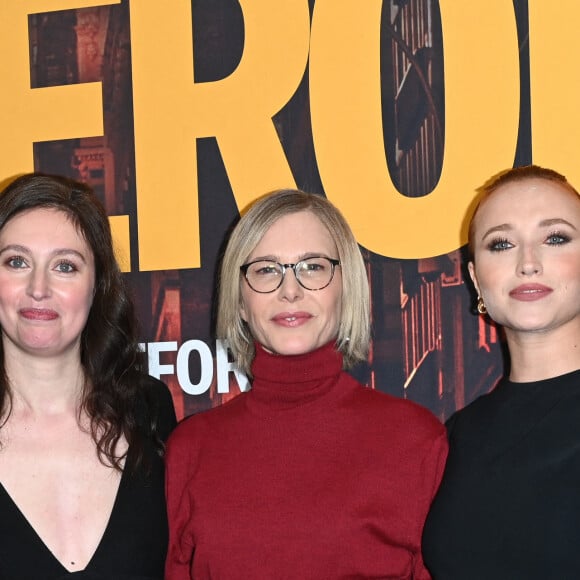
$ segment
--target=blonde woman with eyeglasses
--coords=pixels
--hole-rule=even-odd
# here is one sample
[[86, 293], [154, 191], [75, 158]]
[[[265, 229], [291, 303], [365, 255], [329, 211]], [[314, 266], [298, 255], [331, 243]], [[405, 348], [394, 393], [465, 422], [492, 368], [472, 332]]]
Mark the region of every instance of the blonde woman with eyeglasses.
[[440, 479], [447, 450], [444, 428], [428, 411], [412, 403], [361, 386], [344, 370], [367, 357], [370, 333], [368, 284], [364, 262], [353, 234], [338, 210], [322, 196], [286, 189], [265, 196], [249, 209], [232, 233], [222, 262], [217, 327], [218, 337], [227, 341], [239, 368], [251, 378], [252, 389], [220, 407], [189, 418], [178, 427], [167, 446], [167, 487], [170, 541], [166, 580], [251, 579], [430, 578], [421, 559], [420, 541], [424, 520]]

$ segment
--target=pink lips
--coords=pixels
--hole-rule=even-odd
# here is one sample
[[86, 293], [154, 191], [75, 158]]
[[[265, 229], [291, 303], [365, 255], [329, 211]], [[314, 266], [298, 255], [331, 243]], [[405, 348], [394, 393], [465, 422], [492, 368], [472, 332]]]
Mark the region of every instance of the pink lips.
[[274, 316], [271, 320], [280, 326], [284, 326], [290, 328], [298, 327], [305, 323], [312, 318], [312, 315], [306, 312], [283, 312]]
[[546, 286], [539, 284], [523, 284], [511, 290], [509, 294], [511, 298], [524, 302], [540, 300], [548, 295], [552, 292], [552, 289]]
[[58, 318], [58, 314], [53, 310], [49, 309], [31, 308], [22, 308], [19, 312], [22, 317], [28, 320], [36, 321], [50, 321]]

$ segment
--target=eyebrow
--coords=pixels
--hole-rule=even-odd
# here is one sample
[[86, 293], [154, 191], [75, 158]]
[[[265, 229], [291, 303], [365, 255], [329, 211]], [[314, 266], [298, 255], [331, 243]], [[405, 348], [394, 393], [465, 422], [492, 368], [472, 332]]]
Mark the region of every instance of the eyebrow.
[[[555, 225], [565, 225], [571, 228], [576, 231], [578, 230], [573, 224], [566, 220], [562, 218], [551, 218], [549, 219], [541, 220], [538, 225], [540, 227], [547, 227]], [[483, 240], [493, 233], [500, 232], [504, 232], [511, 231], [515, 228], [512, 224], [508, 223], [504, 223], [493, 227], [487, 230], [481, 238]]]
[[[308, 252], [303, 254], [299, 255], [295, 262], [298, 262], [309, 258], [316, 257], [324, 257], [329, 258], [326, 252]], [[257, 256], [253, 258], [246, 260], [246, 262], [263, 261], [272, 261], [280, 263], [280, 258], [276, 256], [272, 255], [267, 255], [265, 256]]]
[[[51, 257], [56, 257], [60, 256], [73, 255], [81, 259], [83, 263], [87, 263], [85, 256], [80, 252], [74, 249], [70, 248], [58, 248], [51, 252]], [[24, 246], [17, 244], [9, 244], [1, 249], [0, 250], [0, 256], [6, 252], [10, 251], [30, 255], [31, 253], [30, 249]]]
[[543, 227], [554, 225], [562, 224], [566, 225], [575, 230], [577, 230], [576, 226], [566, 220], [562, 218], [554, 218], [550, 219], [542, 220], [539, 225]]

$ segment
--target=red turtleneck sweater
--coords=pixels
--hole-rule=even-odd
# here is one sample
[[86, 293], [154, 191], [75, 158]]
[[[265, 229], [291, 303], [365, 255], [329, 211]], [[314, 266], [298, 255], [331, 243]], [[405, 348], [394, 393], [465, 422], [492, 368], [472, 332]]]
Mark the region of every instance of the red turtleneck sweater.
[[370, 578], [429, 578], [421, 557], [420, 540], [424, 521], [441, 476], [447, 450], [445, 429], [428, 411], [412, 403], [361, 386], [342, 369], [342, 356], [330, 344], [306, 355], [285, 357], [269, 354], [259, 347], [252, 368], [252, 389], [220, 407], [189, 417], [174, 430], [167, 447], [167, 492], [170, 541], [165, 580], [293, 579], [308, 580]]

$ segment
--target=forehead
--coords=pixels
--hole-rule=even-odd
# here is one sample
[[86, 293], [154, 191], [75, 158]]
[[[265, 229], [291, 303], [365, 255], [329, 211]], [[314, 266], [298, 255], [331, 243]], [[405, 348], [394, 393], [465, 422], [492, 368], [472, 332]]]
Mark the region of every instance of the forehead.
[[501, 219], [506, 222], [519, 221], [534, 217], [546, 218], [551, 217], [567, 217], [580, 215], [580, 196], [564, 183], [540, 178], [530, 178], [504, 184], [489, 194], [483, 199], [474, 216], [474, 227], [489, 219]]
[[[13, 236], [25, 237], [31, 241], [48, 238], [52, 242], [56, 242], [65, 239], [87, 247], [88, 245], [83, 234], [75, 225], [68, 214], [58, 209], [50, 208], [34, 208], [20, 212], [8, 220], [0, 230], [0, 237]], [[21, 240], [23, 243], [27, 240]]]
[[315, 214], [309, 211], [301, 211], [282, 216], [273, 223], [267, 230], [252, 252], [252, 256], [266, 252], [275, 255], [286, 255], [299, 256], [311, 252], [332, 252], [336, 250], [336, 245], [332, 236], [328, 229]]

